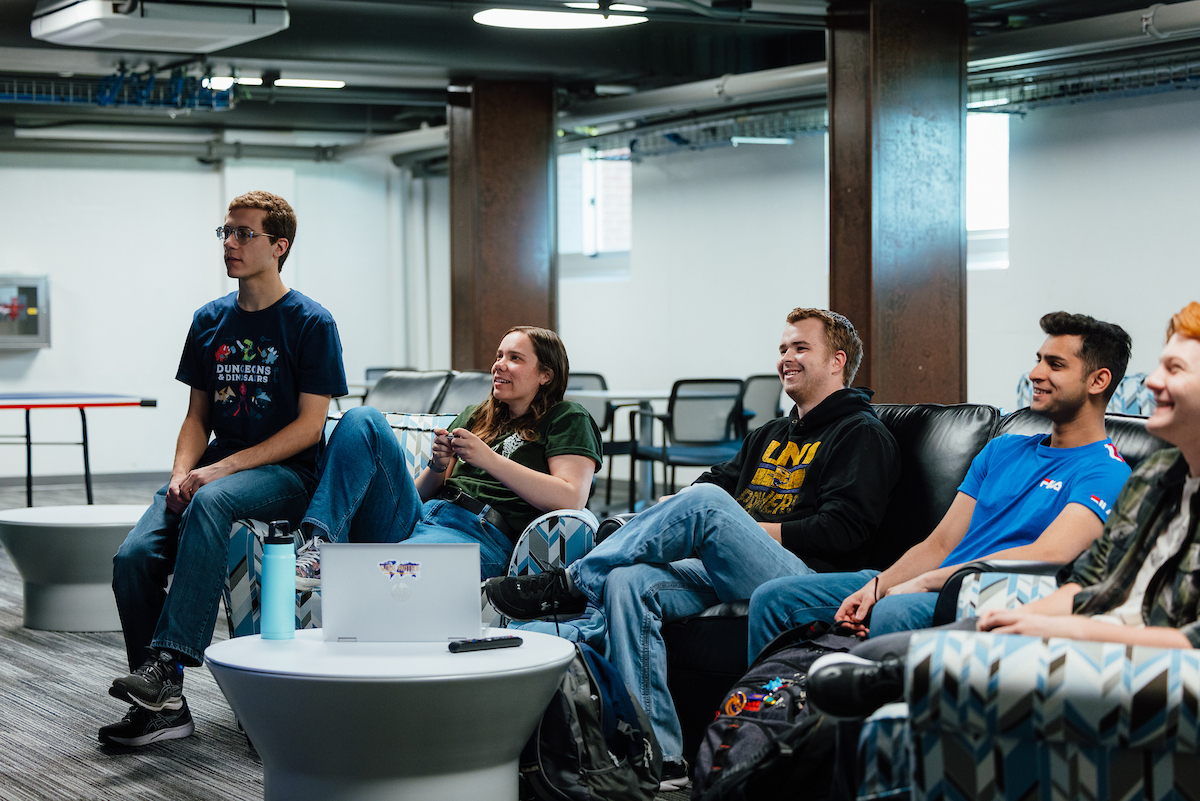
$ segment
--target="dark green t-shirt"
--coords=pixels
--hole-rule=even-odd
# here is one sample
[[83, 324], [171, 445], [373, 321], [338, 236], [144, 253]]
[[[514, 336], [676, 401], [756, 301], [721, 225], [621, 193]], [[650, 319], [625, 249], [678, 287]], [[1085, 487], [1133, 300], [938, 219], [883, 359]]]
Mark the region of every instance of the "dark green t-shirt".
[[[593, 458], [598, 472], [602, 461], [602, 444], [600, 431], [590, 414], [576, 402], [562, 401], [544, 415], [537, 428], [537, 441], [525, 442], [516, 433], [503, 433], [489, 445], [497, 452], [517, 463], [542, 473], [549, 473], [548, 458], [556, 456], [574, 454]], [[542, 512], [521, 498], [512, 490], [483, 470], [458, 461], [446, 484], [460, 489], [476, 499], [493, 507], [517, 534]], [[471, 405], [459, 415], [447, 429], [470, 428], [468, 423], [476, 407]]]

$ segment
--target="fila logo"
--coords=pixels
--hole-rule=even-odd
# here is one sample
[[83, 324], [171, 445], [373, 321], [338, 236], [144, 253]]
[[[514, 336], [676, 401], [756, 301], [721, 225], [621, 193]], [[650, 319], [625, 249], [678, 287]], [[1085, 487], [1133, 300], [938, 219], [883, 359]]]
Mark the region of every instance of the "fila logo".
[[1105, 501], [1094, 495], [1090, 496], [1091, 501], [1095, 503], [1099, 508], [1107, 514], [1109, 510], [1107, 505]]
[[1054, 480], [1048, 476], [1040, 482], [1038, 486], [1042, 488], [1046, 488], [1057, 492], [1062, 490], [1063, 482]]

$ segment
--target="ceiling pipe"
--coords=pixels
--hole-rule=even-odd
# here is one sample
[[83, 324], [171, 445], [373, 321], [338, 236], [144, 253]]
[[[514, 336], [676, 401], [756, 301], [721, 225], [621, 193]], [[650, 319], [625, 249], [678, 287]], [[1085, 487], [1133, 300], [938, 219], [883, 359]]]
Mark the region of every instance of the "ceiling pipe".
[[347, 145], [317, 145], [313, 146], [256, 144], [223, 141], [219, 139], [198, 142], [37, 137], [21, 135], [0, 135], [0, 152], [31, 152], [112, 155], [162, 156], [194, 158], [209, 163], [225, 159], [257, 158], [263, 159], [310, 160], [318, 162], [337, 161], [346, 158], [377, 156], [393, 157], [419, 153], [424, 158], [434, 158], [448, 151], [448, 126], [443, 125], [394, 134], [368, 138], [358, 143]]
[[[968, 69], [974, 73], [1001, 67], [1147, 45], [1166, 39], [1176, 40], [1200, 36], [1200, 0], [1189, 0], [1171, 5], [1156, 4], [1142, 11], [1125, 12], [977, 38], [970, 42]], [[827, 62], [814, 63], [737, 75], [579, 103], [559, 118], [559, 127], [569, 130], [639, 118], [671, 116], [776, 100], [825, 96], [827, 89]]]
[[432, 126], [405, 132], [368, 138], [357, 144], [335, 146], [338, 156], [348, 158], [352, 157], [380, 155], [389, 157], [411, 153], [442, 150], [449, 147], [448, 125]]
[[806, 64], [737, 75], [726, 75], [718, 78], [581, 103], [559, 119], [559, 127], [569, 129], [615, 122], [639, 116], [665, 116], [753, 102], [764, 102], [777, 99], [824, 95], [827, 90], [827, 62]]
[[970, 51], [970, 66], [973, 71], [1007, 67], [1059, 58], [1085, 55], [1153, 44], [1167, 39], [1176, 40], [1200, 36], [1200, 0], [1191, 0], [1169, 5], [1158, 3], [1140, 11], [1122, 12], [1080, 20], [997, 34], [972, 40]]
[[229, 158], [249, 158], [330, 161], [338, 159], [337, 148], [329, 146], [266, 145], [212, 140], [205, 142], [151, 141], [126, 141], [99, 139], [86, 139], [14, 136], [0, 138], [0, 152], [35, 152], [110, 155], [162, 156], [195, 158], [208, 163]]

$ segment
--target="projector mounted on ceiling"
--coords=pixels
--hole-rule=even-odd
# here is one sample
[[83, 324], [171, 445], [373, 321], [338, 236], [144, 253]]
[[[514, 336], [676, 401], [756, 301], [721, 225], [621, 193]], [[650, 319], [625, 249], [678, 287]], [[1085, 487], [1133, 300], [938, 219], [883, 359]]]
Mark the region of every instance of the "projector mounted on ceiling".
[[32, 38], [64, 45], [111, 48], [126, 50], [207, 53], [268, 36], [288, 28], [290, 19], [284, 0], [39, 0], [31, 24]]

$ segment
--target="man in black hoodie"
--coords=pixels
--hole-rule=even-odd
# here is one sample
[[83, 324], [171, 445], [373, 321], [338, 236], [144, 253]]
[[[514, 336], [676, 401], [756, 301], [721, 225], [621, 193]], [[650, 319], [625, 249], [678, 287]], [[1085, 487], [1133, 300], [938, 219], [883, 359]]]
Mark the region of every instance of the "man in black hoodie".
[[777, 368], [784, 390], [797, 405], [788, 417], [770, 421], [749, 436], [733, 460], [713, 467], [689, 487], [641, 514], [567, 569], [534, 576], [490, 579], [484, 586], [496, 609], [516, 620], [579, 615], [590, 602], [606, 618], [605, 654], [633, 689], [649, 715], [665, 757], [663, 790], [687, 787], [687, 771], [682, 759], [682, 732], [666, 683], [666, 655], [660, 627], [719, 602], [746, 599], [758, 585], [773, 578], [817, 572], [850, 570], [864, 567], [868, 541], [880, 521], [900, 469], [897, 445], [870, 405], [871, 390], [848, 388], [861, 361], [862, 344], [852, 324], [842, 315], [819, 309], [798, 308], [789, 313], [780, 346]]

